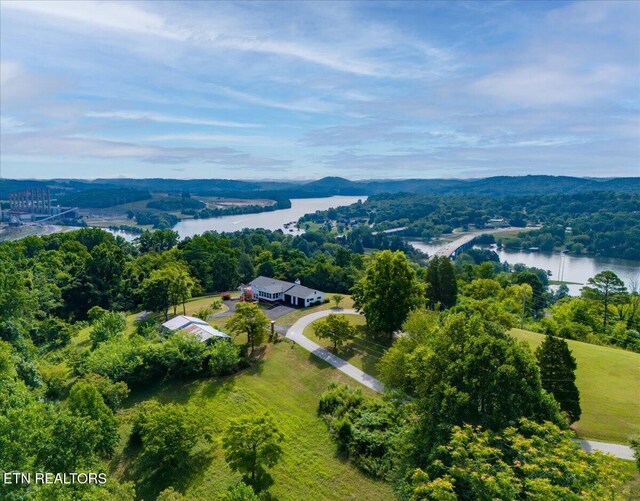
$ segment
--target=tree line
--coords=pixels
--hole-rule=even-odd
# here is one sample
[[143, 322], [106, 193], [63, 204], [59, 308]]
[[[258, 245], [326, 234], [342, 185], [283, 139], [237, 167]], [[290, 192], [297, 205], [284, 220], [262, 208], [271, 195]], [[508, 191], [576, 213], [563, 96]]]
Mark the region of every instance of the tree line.
[[[529, 225], [542, 225], [541, 229], [519, 233], [517, 236], [499, 239], [499, 243], [509, 248], [525, 248], [536, 247], [543, 251], [566, 250], [572, 253], [635, 259], [640, 259], [640, 221], [637, 215], [640, 210], [640, 193], [591, 192], [572, 194], [554, 194], [531, 196], [488, 197], [471, 194], [467, 196], [437, 196], [403, 193], [373, 195], [366, 202], [305, 215], [300, 222], [311, 221], [322, 224], [328, 221], [353, 224], [366, 228], [370, 232], [399, 227], [406, 227], [402, 235], [430, 239], [451, 233], [456, 228], [467, 230], [471, 228], [483, 229], [495, 224], [522, 227]], [[499, 223], [492, 223], [492, 219], [503, 220]]]

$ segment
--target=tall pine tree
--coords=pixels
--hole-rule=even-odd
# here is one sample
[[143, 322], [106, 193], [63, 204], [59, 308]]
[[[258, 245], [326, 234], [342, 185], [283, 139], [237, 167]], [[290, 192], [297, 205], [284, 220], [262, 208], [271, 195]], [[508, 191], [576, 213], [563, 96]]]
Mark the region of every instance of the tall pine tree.
[[453, 266], [449, 258], [444, 256], [435, 256], [430, 260], [427, 272], [427, 302], [429, 307], [433, 309], [439, 308], [444, 309], [450, 308], [456, 304], [457, 294], [457, 284]]
[[575, 371], [577, 367], [576, 361], [569, 349], [567, 342], [563, 339], [550, 336], [546, 336], [545, 340], [536, 350], [536, 355], [540, 369], [543, 388], [554, 396], [563, 411], [567, 413], [571, 422], [579, 421], [581, 413], [579, 390], [575, 383]]

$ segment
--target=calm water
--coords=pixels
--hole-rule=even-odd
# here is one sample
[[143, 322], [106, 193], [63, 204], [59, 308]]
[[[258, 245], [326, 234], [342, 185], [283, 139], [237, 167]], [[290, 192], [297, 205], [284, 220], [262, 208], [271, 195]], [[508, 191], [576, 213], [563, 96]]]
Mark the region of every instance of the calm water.
[[315, 211], [350, 205], [360, 200], [364, 201], [368, 198], [365, 196], [332, 196], [334, 197], [299, 199], [291, 199], [292, 208], [253, 214], [234, 215], [203, 219], [181, 221], [173, 229], [178, 232], [181, 238], [189, 237], [209, 231], [226, 232], [239, 231], [246, 228], [262, 228], [270, 230], [282, 230], [286, 233], [293, 235], [302, 233], [293, 225], [289, 228], [293, 231], [284, 228], [284, 224], [297, 220], [304, 215]]
[[[560, 253], [525, 252], [497, 250], [493, 248], [499, 255], [501, 262], [512, 264], [522, 263], [528, 266], [540, 268], [551, 272], [551, 279], [556, 280], [560, 278], [565, 281], [574, 282], [585, 284], [589, 278], [602, 271], [607, 270], [613, 271], [628, 285], [630, 280], [634, 278], [640, 278], [640, 261], [629, 260], [614, 258], [572, 256]], [[408, 241], [411, 245], [431, 255], [439, 248], [441, 244], [426, 243], [418, 241]], [[570, 293], [578, 296], [582, 285], [569, 285]]]

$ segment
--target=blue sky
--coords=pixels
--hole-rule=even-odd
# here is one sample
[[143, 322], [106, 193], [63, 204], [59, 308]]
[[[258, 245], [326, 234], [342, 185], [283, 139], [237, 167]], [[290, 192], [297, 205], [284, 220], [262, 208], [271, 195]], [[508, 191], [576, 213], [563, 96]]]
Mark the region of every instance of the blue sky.
[[9, 178], [95, 177], [134, 177], [300, 179], [340, 176], [356, 179], [387, 178], [465, 178], [498, 175], [550, 174], [606, 177], [640, 175], [640, 2], [323, 2], [98, 2], [0, 1], [1, 176]]

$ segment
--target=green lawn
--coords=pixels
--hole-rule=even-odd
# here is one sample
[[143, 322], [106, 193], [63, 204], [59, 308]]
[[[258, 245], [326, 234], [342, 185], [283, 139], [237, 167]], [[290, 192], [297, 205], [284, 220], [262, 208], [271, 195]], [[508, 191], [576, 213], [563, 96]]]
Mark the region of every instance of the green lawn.
[[306, 327], [303, 333], [306, 337], [312, 340], [353, 365], [359, 368], [370, 375], [377, 376], [376, 364], [389, 346], [368, 337], [366, 331], [366, 321], [364, 316], [350, 314], [346, 316], [351, 324], [355, 326], [357, 330], [357, 334], [355, 338], [335, 351], [331, 342], [325, 339], [321, 339], [317, 338], [314, 331], [314, 327], [321, 319]]
[[[319, 305], [306, 308], [301, 308], [281, 317], [275, 321], [277, 325], [286, 326], [290, 326], [302, 317], [314, 312], [326, 310], [334, 308], [336, 304], [331, 300], [333, 294], [327, 294], [327, 298], [331, 301]], [[353, 299], [347, 295], [343, 295], [344, 297], [340, 304], [340, 308], [347, 309], [353, 308]]]
[[[184, 490], [190, 499], [210, 499], [240, 479], [239, 475], [231, 472], [225, 463], [217, 431], [225, 429], [231, 417], [268, 411], [273, 415], [285, 437], [283, 458], [272, 472], [275, 482], [270, 491], [278, 500], [318, 499], [363, 500], [387, 500], [393, 498], [391, 486], [366, 477], [339, 455], [323, 421], [317, 417], [316, 412], [319, 396], [329, 383], [334, 381], [361, 388], [367, 395], [377, 398], [374, 394], [299, 347], [286, 342], [281, 342], [276, 345], [267, 345], [261, 362], [234, 377], [223, 379], [208, 379], [185, 383], [172, 383], [134, 394], [128, 400], [127, 407], [120, 412], [123, 437], [127, 436], [134, 405], [142, 400], [155, 398], [162, 402], [172, 402], [191, 405], [205, 416], [205, 420], [216, 432], [216, 445], [204, 469], [185, 480]], [[110, 466], [111, 474], [126, 479], [135, 468], [132, 462], [136, 454], [126, 449], [115, 457]], [[149, 500], [166, 486], [160, 481], [147, 486], [137, 494]]]
[[[581, 397], [582, 417], [573, 427], [581, 437], [621, 443], [627, 443], [629, 436], [640, 432], [640, 354], [608, 347], [568, 340], [568, 344], [577, 362], [576, 378]], [[540, 334], [513, 328], [512, 333], [515, 337], [526, 341], [535, 349], [545, 337]]]

